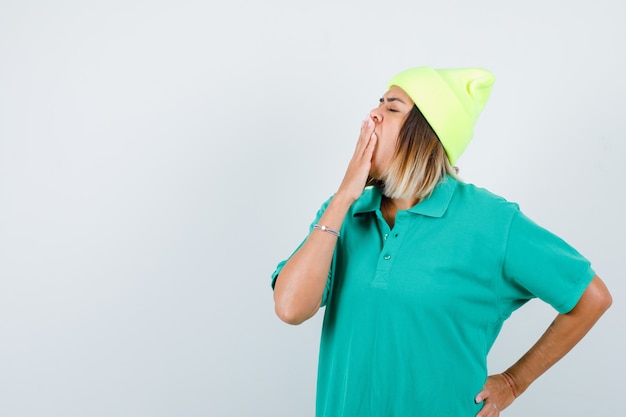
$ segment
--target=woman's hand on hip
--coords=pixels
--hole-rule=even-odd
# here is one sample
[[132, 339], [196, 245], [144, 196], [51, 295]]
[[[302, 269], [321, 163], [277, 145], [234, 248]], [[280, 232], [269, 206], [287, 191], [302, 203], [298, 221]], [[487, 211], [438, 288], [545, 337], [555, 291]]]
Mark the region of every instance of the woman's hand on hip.
[[510, 405], [516, 399], [512, 386], [507, 378], [505, 374], [498, 374], [489, 376], [483, 387], [482, 391], [476, 395], [475, 402], [478, 403], [483, 402], [483, 407], [476, 417], [498, 417], [501, 411]]
[[351, 159], [341, 184], [336, 194], [341, 194], [352, 201], [354, 201], [360, 197], [367, 182], [371, 167], [374, 150], [378, 139], [376, 133], [374, 132], [375, 124], [371, 117], [368, 115], [361, 125], [360, 135], [356, 147], [355, 151]]

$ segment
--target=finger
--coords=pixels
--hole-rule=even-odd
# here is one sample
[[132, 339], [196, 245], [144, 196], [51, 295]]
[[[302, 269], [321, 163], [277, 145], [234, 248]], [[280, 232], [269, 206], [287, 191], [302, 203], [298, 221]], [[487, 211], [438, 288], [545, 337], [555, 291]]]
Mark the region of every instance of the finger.
[[374, 120], [370, 117], [368, 116], [366, 120], [365, 129], [365, 134], [369, 137], [374, 130], [375, 125]]
[[362, 154], [370, 143], [372, 135], [374, 131], [375, 126], [373, 120], [370, 118], [363, 122], [358, 142], [357, 141], [356, 154]]
[[475, 416], [478, 417], [489, 417], [491, 416], [490, 411], [491, 411], [486, 400], [489, 396], [485, 389], [481, 390], [476, 396], [474, 400], [476, 404], [478, 404], [483, 403], [480, 412]]
[[369, 169], [369, 165], [371, 162], [376, 145], [377, 141], [377, 136], [373, 131], [368, 140], [368, 141], [364, 146], [362, 150], [355, 151], [354, 159], [356, 163], [363, 164], [367, 164], [367, 169]]
[[498, 407], [494, 402], [490, 402], [486, 401], [480, 411], [476, 416], [477, 417], [497, 417], [500, 415], [500, 411]]
[[374, 120], [369, 117], [367, 117], [364, 121], [361, 127], [360, 137], [364, 139], [368, 139], [374, 129]]
[[487, 396], [484, 390], [482, 391], [476, 395], [475, 400], [474, 400], [476, 404], [477, 404], [483, 401]]
[[375, 149], [378, 138], [377, 134], [373, 131], [370, 136], [370, 138], [365, 150], [364, 154], [365, 158], [366, 156], [370, 161], [372, 156]]

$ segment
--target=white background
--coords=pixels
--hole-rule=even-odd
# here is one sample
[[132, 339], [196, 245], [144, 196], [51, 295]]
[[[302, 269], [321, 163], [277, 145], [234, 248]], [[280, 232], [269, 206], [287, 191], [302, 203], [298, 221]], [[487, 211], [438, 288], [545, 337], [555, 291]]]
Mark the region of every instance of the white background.
[[[439, 67], [482, 66], [495, 72], [497, 81], [468, 150], [458, 162], [462, 178], [519, 203], [527, 215], [564, 238], [590, 259], [613, 293], [615, 305], [574, 351], [535, 383], [503, 416], [622, 416], [625, 364], [623, 260], [626, 254], [623, 183], [625, 67], [623, 1], [608, 1], [348, 1], [70, 1], [0, 0], [0, 417], [89, 416], [313, 416], [316, 368], [321, 315], [296, 328], [282, 323], [274, 315], [269, 276], [278, 262], [289, 255], [306, 233], [317, 208], [337, 187], [353, 150], [361, 119], [383, 93], [387, 80], [398, 71], [421, 64]], [[534, 300], [508, 320], [489, 358], [493, 373], [502, 370], [519, 357], [547, 327], [556, 312]]]

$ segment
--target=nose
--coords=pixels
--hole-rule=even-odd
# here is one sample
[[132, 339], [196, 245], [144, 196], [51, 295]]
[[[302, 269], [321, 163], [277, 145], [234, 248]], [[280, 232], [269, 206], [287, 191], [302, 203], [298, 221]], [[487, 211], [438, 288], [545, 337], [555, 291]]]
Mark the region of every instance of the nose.
[[383, 117], [382, 112], [378, 109], [380, 108], [376, 108], [370, 111], [370, 116], [376, 124], [377, 123], [381, 123], [383, 119]]

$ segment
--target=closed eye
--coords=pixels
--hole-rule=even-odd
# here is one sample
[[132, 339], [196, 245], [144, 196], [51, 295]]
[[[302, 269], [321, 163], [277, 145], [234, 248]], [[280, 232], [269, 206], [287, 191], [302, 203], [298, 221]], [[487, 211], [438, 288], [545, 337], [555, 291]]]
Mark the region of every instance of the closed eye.
[[[396, 98], [388, 98], [387, 100], [387, 104], [388, 103], [395, 101], [398, 101], [402, 103], [402, 101]], [[387, 110], [391, 112], [399, 112], [399, 110], [389, 107], [387, 107]], [[385, 103], [385, 98], [380, 98], [379, 101], [381, 104]]]

